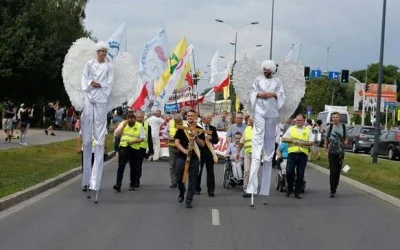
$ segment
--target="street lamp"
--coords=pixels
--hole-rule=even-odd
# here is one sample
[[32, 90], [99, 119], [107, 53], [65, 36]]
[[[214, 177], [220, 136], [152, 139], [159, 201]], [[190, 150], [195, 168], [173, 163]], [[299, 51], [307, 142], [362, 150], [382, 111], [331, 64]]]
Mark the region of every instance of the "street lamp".
[[270, 46], [270, 60], [272, 60], [272, 56], [273, 40], [273, 35], [274, 19], [274, 0], [272, 0], [272, 7], [271, 22], [271, 31]]
[[[235, 42], [230, 44], [235, 46], [234, 51], [234, 61], [232, 69], [231, 78], [232, 81], [233, 75], [234, 67], [236, 63], [237, 45], [237, 36], [238, 34], [237, 29], [243, 27], [251, 25], [256, 25], [260, 23], [257, 21], [246, 23], [239, 25], [234, 25], [228, 22], [224, 21], [220, 19], [215, 19], [216, 22], [223, 23], [228, 25], [232, 27], [235, 31]], [[230, 88], [231, 104], [231, 112], [233, 111], [235, 107], [235, 103], [236, 95], [232, 84], [230, 84]]]
[[383, 0], [382, 22], [381, 33], [380, 55], [379, 66], [378, 86], [377, 101], [377, 107], [375, 125], [375, 131], [373, 149], [373, 155], [372, 164], [377, 164], [377, 160], [378, 156], [377, 151], [378, 151], [378, 147], [380, 132], [380, 119], [381, 97], [382, 88], [383, 70], [383, 63], [384, 49], [385, 33], [386, 11], [386, 5], [387, 1]]

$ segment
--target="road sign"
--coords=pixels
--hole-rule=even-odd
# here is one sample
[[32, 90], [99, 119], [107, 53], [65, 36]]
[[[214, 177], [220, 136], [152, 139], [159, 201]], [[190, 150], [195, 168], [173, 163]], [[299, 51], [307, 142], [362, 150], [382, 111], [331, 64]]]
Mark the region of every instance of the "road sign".
[[385, 109], [391, 110], [395, 110], [396, 108], [396, 102], [385, 102], [384, 105]]
[[321, 70], [312, 70], [311, 73], [311, 78], [321, 78]]
[[336, 80], [339, 79], [339, 72], [334, 72], [330, 71], [329, 73], [328, 71], [328, 78], [332, 80]]
[[312, 106], [311, 105], [307, 105], [306, 110], [308, 111], [312, 111]]

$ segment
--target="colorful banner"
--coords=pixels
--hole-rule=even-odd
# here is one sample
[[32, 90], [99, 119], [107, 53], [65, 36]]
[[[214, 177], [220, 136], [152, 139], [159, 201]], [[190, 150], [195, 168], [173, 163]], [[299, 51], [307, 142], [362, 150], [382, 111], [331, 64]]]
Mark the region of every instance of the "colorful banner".
[[[384, 112], [386, 106], [390, 107], [392, 106], [396, 107], [397, 101], [397, 85], [382, 84], [381, 107], [381, 112]], [[377, 104], [377, 100], [378, 84], [371, 83], [367, 92], [366, 92], [364, 104], [364, 108], [367, 112], [376, 111]], [[354, 110], [361, 112], [362, 110], [363, 103], [362, 99], [363, 95], [363, 89], [365, 89], [365, 83], [360, 84], [356, 83], [355, 87], [354, 98]]]

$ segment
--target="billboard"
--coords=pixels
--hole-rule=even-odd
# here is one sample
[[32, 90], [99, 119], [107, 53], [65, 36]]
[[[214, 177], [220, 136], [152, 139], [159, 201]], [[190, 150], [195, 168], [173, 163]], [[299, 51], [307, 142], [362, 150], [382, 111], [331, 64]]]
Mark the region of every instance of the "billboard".
[[[397, 85], [382, 84], [381, 107], [381, 112], [384, 112], [386, 106], [390, 108], [392, 107], [396, 107], [397, 101]], [[376, 111], [377, 104], [377, 100], [378, 84], [370, 83], [368, 91], [366, 92], [364, 104], [364, 108], [366, 112], [371, 112]], [[365, 89], [365, 83], [356, 83], [354, 94], [354, 110], [362, 112], [363, 103], [362, 99], [363, 95], [363, 89]]]

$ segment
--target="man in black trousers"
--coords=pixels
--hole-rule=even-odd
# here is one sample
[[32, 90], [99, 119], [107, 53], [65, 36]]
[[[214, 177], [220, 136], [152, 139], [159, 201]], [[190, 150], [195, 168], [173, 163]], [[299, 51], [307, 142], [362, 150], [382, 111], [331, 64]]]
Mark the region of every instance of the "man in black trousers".
[[212, 114], [208, 113], [203, 115], [201, 124], [200, 124], [203, 129], [212, 131], [212, 135], [205, 135], [205, 146], [201, 150], [200, 172], [198, 173], [197, 182], [196, 193], [200, 195], [201, 189], [201, 181], [203, 170], [204, 165], [206, 165], [207, 177], [207, 185], [208, 193], [209, 197], [214, 197], [215, 184], [214, 167], [214, 163], [218, 163], [218, 158], [214, 152], [213, 145], [218, 143], [219, 140], [216, 127], [210, 125], [212, 120]]

